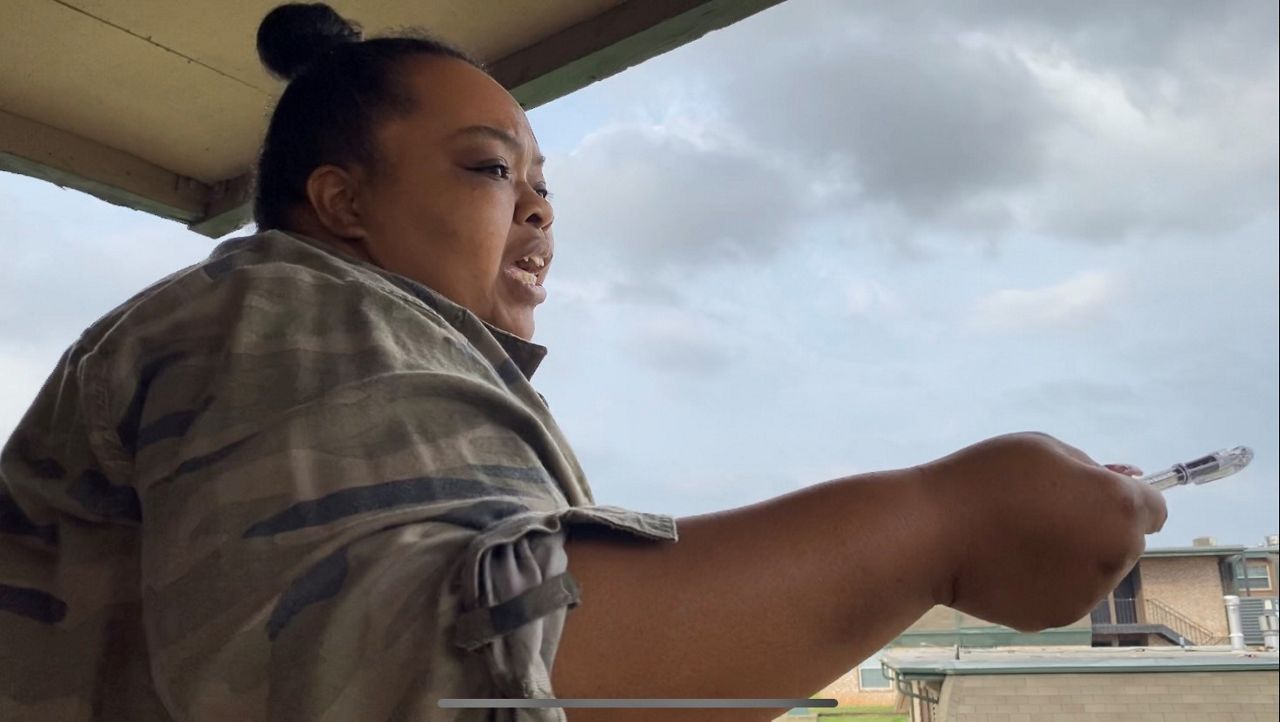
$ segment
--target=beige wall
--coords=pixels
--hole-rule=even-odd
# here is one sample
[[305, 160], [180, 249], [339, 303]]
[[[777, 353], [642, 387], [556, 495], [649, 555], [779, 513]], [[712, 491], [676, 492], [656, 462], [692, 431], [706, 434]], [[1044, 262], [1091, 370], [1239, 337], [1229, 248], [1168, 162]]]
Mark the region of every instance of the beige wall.
[[[974, 616], [943, 606], [939, 605], [933, 607], [908, 628], [907, 632], [943, 632], [958, 629], [977, 629], [998, 627], [998, 626]], [[1090, 628], [1091, 622], [1087, 615], [1062, 629], [1075, 628]]]
[[1274, 722], [1280, 712], [1277, 690], [1280, 674], [1274, 671], [1239, 671], [1214, 673], [1194, 672], [960, 676], [948, 678], [939, 705], [938, 722], [1098, 722], [1102, 721], [1147, 722]]
[[939, 605], [931, 608], [919, 619], [909, 627], [909, 631], [943, 631], [952, 630], [958, 627], [971, 626], [978, 624], [988, 624], [970, 616], [947, 607]]
[[1224, 636], [1228, 633], [1218, 558], [1209, 556], [1193, 556], [1189, 557], [1165, 557], [1145, 558], [1140, 561], [1141, 597], [1145, 599], [1157, 599], [1172, 607], [1186, 617], [1216, 634]]

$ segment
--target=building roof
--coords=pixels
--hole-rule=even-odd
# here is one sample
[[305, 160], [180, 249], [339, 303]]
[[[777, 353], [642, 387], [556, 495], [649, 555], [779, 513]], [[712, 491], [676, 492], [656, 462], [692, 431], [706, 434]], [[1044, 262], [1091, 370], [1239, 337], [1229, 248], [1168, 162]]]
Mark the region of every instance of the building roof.
[[[248, 222], [251, 187], [250, 173], [272, 104], [282, 89], [259, 65], [255, 44], [257, 26], [266, 13], [282, 0], [221, 0], [217, 3], [158, 0], [7, 0], [0, 4], [0, 168], [83, 190], [108, 201], [182, 222], [204, 235], [221, 236]], [[418, 26], [477, 55], [527, 109], [540, 105], [777, 4], [780, 0], [509, 0], [502, 2], [394, 0], [328, 0], [341, 13], [361, 23], [369, 36], [404, 26]]]
[[1142, 554], [1143, 558], [1156, 557], [1216, 556], [1230, 556], [1246, 552], [1248, 548], [1242, 545], [1215, 545], [1211, 546], [1197, 546], [1169, 547], [1149, 549]]
[[1275, 652], [1235, 651], [1222, 647], [1146, 648], [1023, 647], [988, 649], [891, 649], [883, 655], [883, 663], [901, 677], [933, 677], [949, 675], [1058, 674], [1125, 672], [1183, 672], [1280, 670], [1280, 659]]

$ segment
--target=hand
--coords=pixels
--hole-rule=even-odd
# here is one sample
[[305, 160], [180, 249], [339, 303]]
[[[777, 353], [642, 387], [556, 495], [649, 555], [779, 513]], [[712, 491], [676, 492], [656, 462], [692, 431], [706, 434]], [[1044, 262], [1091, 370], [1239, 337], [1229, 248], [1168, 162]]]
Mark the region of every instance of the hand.
[[1145, 535], [1161, 529], [1168, 514], [1161, 494], [1131, 477], [1142, 472], [1128, 465], [1100, 466], [1082, 452], [1047, 435], [1027, 433], [992, 438], [920, 467], [947, 534], [952, 574], [940, 590], [938, 602], [989, 621], [1025, 631], [1064, 626], [1084, 617], [1135, 564], [1145, 547]]

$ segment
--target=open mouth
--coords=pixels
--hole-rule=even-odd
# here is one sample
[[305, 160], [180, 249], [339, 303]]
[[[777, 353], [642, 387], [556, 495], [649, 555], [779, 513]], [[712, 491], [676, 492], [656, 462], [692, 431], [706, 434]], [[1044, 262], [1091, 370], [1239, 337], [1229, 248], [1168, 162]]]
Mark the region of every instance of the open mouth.
[[547, 264], [547, 260], [539, 256], [527, 256], [516, 261], [508, 270], [509, 274], [517, 280], [528, 285], [540, 286], [544, 276], [543, 272]]

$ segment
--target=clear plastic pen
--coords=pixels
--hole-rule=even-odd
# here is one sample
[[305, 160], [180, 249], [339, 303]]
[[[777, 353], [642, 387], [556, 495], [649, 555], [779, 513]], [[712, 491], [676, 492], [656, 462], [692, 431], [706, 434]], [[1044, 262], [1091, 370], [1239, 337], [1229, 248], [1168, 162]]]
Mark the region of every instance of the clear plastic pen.
[[1233, 474], [1247, 466], [1253, 458], [1253, 451], [1244, 445], [1212, 453], [1188, 462], [1177, 464], [1165, 470], [1139, 478], [1161, 491], [1178, 486], [1192, 484], [1204, 484]]

